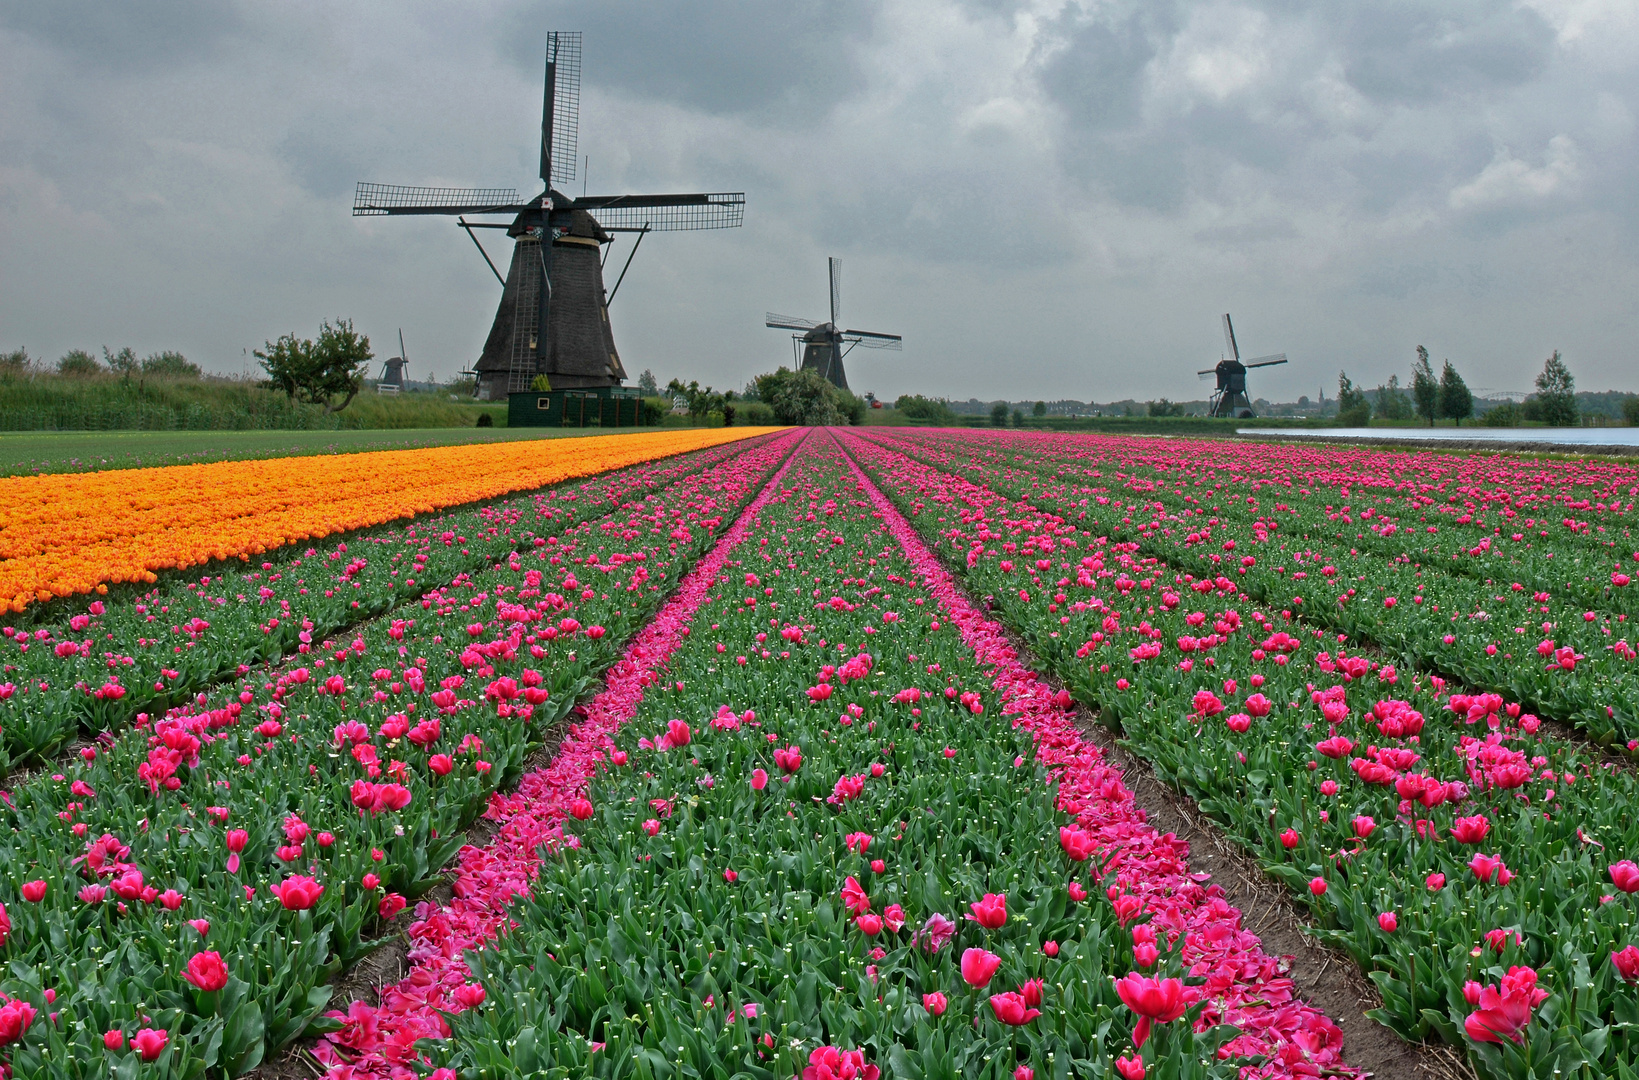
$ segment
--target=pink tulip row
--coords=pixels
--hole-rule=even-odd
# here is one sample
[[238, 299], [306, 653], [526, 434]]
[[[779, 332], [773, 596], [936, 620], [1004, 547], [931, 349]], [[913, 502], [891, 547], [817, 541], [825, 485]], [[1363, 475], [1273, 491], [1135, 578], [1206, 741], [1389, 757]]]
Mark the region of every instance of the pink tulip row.
[[[483, 848], [463, 847], [453, 885], [454, 899], [447, 905], [420, 904], [409, 932], [411, 973], [383, 993], [379, 1007], [356, 1001], [338, 1018], [344, 1026], [320, 1044], [314, 1055], [330, 1067], [333, 1080], [397, 1079], [396, 1068], [415, 1057], [412, 1047], [418, 1039], [447, 1037], [449, 1030], [444, 1014], [481, 1004], [484, 990], [471, 982], [463, 954], [495, 936], [506, 922], [511, 898], [528, 890], [544, 850], [555, 850], [563, 841], [563, 821], [576, 815], [586, 785], [613, 746], [611, 735], [633, 717], [646, 687], [655, 682], [668, 657], [689, 634], [689, 625], [731, 554], [744, 541], [753, 521], [778, 491], [793, 462], [788, 460], [687, 576], [655, 618], [645, 626], [606, 675], [604, 689], [590, 701], [549, 765], [525, 776], [516, 791], [493, 797], [485, 816], [498, 824], [496, 834]], [[433, 1080], [454, 1080], [454, 1074], [440, 1069]]]
[[[1271, 1055], [1256, 1075], [1312, 1075], [1317, 1068], [1347, 1074], [1336, 1025], [1296, 999], [1278, 961], [1261, 953], [1256, 938], [1239, 927], [1239, 913], [1188, 870], [1184, 846], [1154, 831], [1098, 748], [1079, 738], [1066, 696], [1049, 693], [1020, 661], [1001, 630], [964, 599], [913, 530], [857, 469], [852, 474], [939, 604], [936, 617], [954, 623], [978, 664], [994, 671], [994, 686], [1012, 723], [1034, 733], [1040, 760], [1056, 780], [1057, 804], [1073, 823], [1062, 836], [1073, 901], [1089, 897], [1078, 872], [1099, 863], [1110, 876], [1106, 901], [1132, 930], [1135, 965], [1153, 966], [1160, 946], [1181, 948], [1189, 971], [1208, 980], [1201, 990], [1134, 971], [1116, 986], [1136, 1020], [1139, 1051], [1152, 1024], [1169, 1024], [1199, 1000], [1210, 1002], [1200, 1024], [1233, 1023], [1242, 1031], [1225, 1053]], [[678, 594], [636, 640], [549, 767], [526, 777], [516, 794], [491, 803], [500, 828], [491, 845], [463, 850], [455, 900], [445, 908], [420, 907], [412, 933], [414, 970], [383, 996], [381, 1007], [354, 1005], [320, 1054], [341, 1079], [387, 1076], [412, 1058], [415, 1040], [448, 1036], [444, 1015], [484, 1000], [460, 955], [496, 934], [512, 897], [529, 889], [541, 851], [561, 846], [565, 819], [589, 817], [594, 810], [582, 793], [602, 761], [625, 765], [610, 736], [633, 716], [646, 688], [660, 680], [666, 657], [680, 645], [726, 563], [783, 483], [783, 471], [685, 581]], [[1040, 1012], [1042, 987], [1039, 980], [990, 995], [989, 1008], [1005, 1024], [1025, 1026]], [[867, 1076], [876, 1069], [854, 1051], [823, 1047], [813, 1052], [804, 1076]], [[864, 891], [850, 877], [842, 895], [854, 889], [857, 927], [868, 937], [902, 925], [903, 914], [872, 912]], [[1001, 961], [982, 949], [970, 949], [962, 956], [961, 977], [972, 986], [987, 986]], [[996, 893], [973, 902], [971, 918], [982, 926], [1001, 926], [1007, 921], [1006, 898]], [[805, 767], [799, 748], [775, 747], [779, 772], [792, 777]], [[837, 454], [829, 436], [815, 434], [798, 458], [814, 459]], [[674, 719], [660, 741], [675, 747], [689, 744], [688, 724]], [[1143, 1077], [1144, 1061], [1135, 1051], [1118, 1065], [1125, 1077]], [[933, 992], [922, 998], [929, 1015], [944, 1012], [944, 994]], [[843, 680], [869, 675], [869, 664], [838, 675]], [[862, 854], [872, 838], [860, 834], [848, 842]], [[749, 779], [754, 790], [769, 783], [760, 769]], [[642, 830], [657, 833], [661, 822], [650, 819]], [[722, 874], [731, 885], [737, 876], [731, 867]], [[930, 922], [927, 934], [947, 933]], [[1042, 947], [1052, 957], [1056, 942]]]

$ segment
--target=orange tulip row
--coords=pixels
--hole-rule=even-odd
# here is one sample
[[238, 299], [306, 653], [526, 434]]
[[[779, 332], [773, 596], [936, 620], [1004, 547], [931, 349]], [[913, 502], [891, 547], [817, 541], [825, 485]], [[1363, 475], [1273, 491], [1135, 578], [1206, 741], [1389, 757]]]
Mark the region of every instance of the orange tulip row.
[[108, 584], [156, 581], [158, 572], [232, 558], [244, 560], [274, 548], [547, 485], [764, 433], [767, 428], [734, 428], [527, 441], [0, 479], [0, 610], [21, 611], [30, 604], [62, 596], [105, 591]]

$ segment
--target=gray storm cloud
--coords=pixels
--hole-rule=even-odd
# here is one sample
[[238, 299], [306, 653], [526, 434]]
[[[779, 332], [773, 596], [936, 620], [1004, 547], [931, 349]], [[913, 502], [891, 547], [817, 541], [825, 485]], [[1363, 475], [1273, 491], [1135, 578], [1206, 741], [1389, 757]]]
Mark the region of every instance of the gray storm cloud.
[[1219, 358], [1218, 313], [1231, 310], [1248, 349], [1293, 357], [1257, 388], [1271, 397], [1334, 389], [1339, 368], [1368, 385], [1408, 368], [1416, 344], [1459, 364], [1472, 385], [1524, 389], [1550, 350], [1563, 349], [1584, 388], [1635, 388], [1630, 357], [1639, 339], [1634, 109], [1639, 108], [1639, 12], [1600, 0], [1281, 2], [674, 2], [294, 5], [1, 1], [0, 37], [0, 346], [52, 357], [74, 347], [179, 348], [214, 371], [241, 371], [263, 340], [347, 315], [384, 344], [402, 326], [420, 371], [448, 376], [477, 358], [499, 291], [468, 240], [447, 219], [352, 219], [354, 181], [533, 187], [544, 31], [585, 31], [581, 142], [591, 191], [746, 190], [744, 229], [647, 240], [610, 312], [626, 367], [732, 387], [790, 357], [788, 339], [760, 325], [764, 310], [822, 314], [827, 254], [844, 258], [846, 320], [905, 334], [904, 354], [868, 354], [849, 373], [860, 389], [985, 397], [1196, 397], [1194, 370]]

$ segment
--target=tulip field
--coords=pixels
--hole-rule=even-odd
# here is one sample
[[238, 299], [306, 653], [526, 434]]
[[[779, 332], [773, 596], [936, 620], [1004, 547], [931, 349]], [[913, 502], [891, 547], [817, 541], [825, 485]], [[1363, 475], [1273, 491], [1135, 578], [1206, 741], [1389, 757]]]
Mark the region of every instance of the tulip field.
[[[737, 429], [458, 448], [505, 465], [492, 472], [400, 450], [404, 486], [369, 487], [373, 455], [215, 464], [211, 480], [143, 488], [143, 470], [1, 481], [0, 574], [13, 624], [0, 627], [0, 851], [0, 1057], [12, 1076], [196, 1078], [329, 1075], [344, 1080], [566, 1077], [790, 1080], [1319, 1077], [1361, 1075], [1337, 1021], [1311, 1005], [1176, 836], [1158, 831], [1099, 745], [1113, 735], [1291, 892], [1319, 938], [1355, 962], [1381, 996], [1369, 1018], [1407, 1040], [1453, 1046], [1481, 1078], [1639, 1075], [1639, 814], [1639, 632], [1638, 469], [1604, 462], [997, 431], [871, 428]], [[384, 985], [360, 990], [346, 975], [395, 938], [407, 951]], [[72, 499], [136, 508], [75, 523]]]

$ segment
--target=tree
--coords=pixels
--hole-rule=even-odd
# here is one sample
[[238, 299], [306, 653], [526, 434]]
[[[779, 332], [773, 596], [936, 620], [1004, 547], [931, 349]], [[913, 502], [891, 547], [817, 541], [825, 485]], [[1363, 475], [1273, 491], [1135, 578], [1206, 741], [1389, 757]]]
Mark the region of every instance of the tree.
[[0, 375], [19, 375], [26, 374], [33, 366], [33, 361], [25, 348], [19, 348], [13, 351], [0, 354]]
[[1001, 401], [997, 401], [992, 404], [989, 415], [993, 426], [1000, 428], [1006, 426], [1008, 411], [1008, 407], [1006, 403]]
[[122, 376], [128, 380], [132, 374], [140, 372], [141, 366], [133, 349], [127, 345], [117, 352], [112, 353], [106, 345], [102, 347], [104, 361], [109, 369]]
[[1473, 414], [1473, 397], [1463, 380], [1449, 360], [1445, 360], [1439, 386], [1439, 416], [1452, 419], [1460, 426], [1461, 420]]
[[551, 392], [550, 378], [544, 374], [537, 374], [530, 383], [530, 390], [536, 392]]
[[1364, 391], [1355, 386], [1345, 372], [1340, 372], [1339, 381], [1338, 410], [1338, 422], [1344, 427], [1363, 427], [1368, 425], [1371, 417], [1371, 406]]
[[956, 414], [945, 399], [930, 399], [922, 395], [902, 395], [894, 402], [894, 408], [907, 418], [932, 422], [945, 426], [954, 426], [956, 422]]
[[782, 366], [776, 372], [756, 378], [758, 399], [771, 407], [777, 423], [812, 426], [843, 425], [848, 419], [843, 410], [838, 389], [813, 369], [791, 370]]
[[1397, 375], [1391, 375], [1386, 385], [1380, 386], [1375, 393], [1374, 414], [1389, 420], [1402, 421], [1411, 419], [1414, 415], [1412, 402], [1400, 387]]
[[1639, 426], [1639, 395], [1630, 395], [1622, 400], [1622, 415], [1625, 422], [1631, 426]]
[[1037, 401], [1034, 405], [1032, 411], [1033, 416], [1038, 418], [1047, 416], [1047, 407], [1044, 401]]
[[1555, 350], [1536, 379], [1537, 399], [1542, 419], [1551, 427], [1574, 426], [1579, 419], [1575, 395], [1574, 379], [1562, 359], [1559, 351]]
[[203, 375], [199, 366], [188, 360], [179, 352], [168, 350], [152, 354], [142, 360], [140, 367], [143, 375], [183, 379], [198, 379]]
[[1425, 417], [1432, 427], [1437, 415], [1444, 415], [1439, 411], [1440, 385], [1434, 377], [1427, 349], [1419, 344], [1417, 348], [1417, 358], [1413, 368], [1412, 394], [1417, 414]]
[[[284, 390], [291, 399], [322, 406], [326, 412], [339, 412], [348, 406], [362, 387], [367, 367], [373, 356], [367, 336], [356, 333], [350, 320], [338, 320], [334, 327], [327, 321], [323, 323], [317, 341], [297, 338], [290, 333], [254, 352], [276, 389]], [[339, 405], [333, 403], [335, 395], [345, 395]]]
[[651, 370], [644, 369], [638, 379], [638, 388], [641, 395], [648, 396], [658, 396], [659, 392], [658, 384]]
[[60, 374], [72, 377], [85, 377], [99, 374], [104, 370], [101, 364], [88, 352], [76, 349], [68, 352], [58, 361], [57, 367]]
[[1147, 403], [1147, 415], [1151, 417], [1180, 417], [1184, 415], [1184, 408], [1182, 403], [1173, 403], [1164, 397]]

